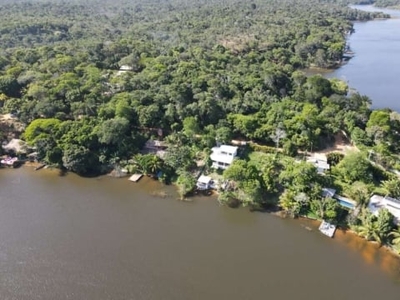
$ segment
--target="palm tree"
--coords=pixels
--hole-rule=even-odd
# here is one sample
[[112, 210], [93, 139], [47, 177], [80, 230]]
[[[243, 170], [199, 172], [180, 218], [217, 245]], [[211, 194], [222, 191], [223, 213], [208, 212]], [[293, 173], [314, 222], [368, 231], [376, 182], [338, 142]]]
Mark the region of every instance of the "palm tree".
[[360, 181], [355, 181], [350, 187], [349, 185], [349, 189], [347, 193], [349, 197], [355, 200], [359, 205], [363, 205], [367, 203], [370, 197], [370, 187], [366, 184], [365, 183]]
[[387, 193], [386, 196], [390, 196], [395, 197], [395, 198], [400, 197], [400, 182], [397, 178], [393, 178], [388, 180], [382, 181], [381, 185], [382, 187], [386, 192]]
[[360, 219], [362, 223], [358, 228], [358, 235], [362, 236], [368, 240], [373, 240], [377, 242], [381, 245], [385, 242], [390, 234], [390, 232], [393, 227], [393, 215], [386, 209], [379, 210], [379, 214], [376, 218], [372, 213], [365, 209], [363, 209], [361, 214]]
[[298, 202], [294, 199], [295, 195], [292, 191], [286, 190], [280, 195], [279, 200], [279, 206], [293, 217], [295, 217], [297, 212], [301, 211], [300, 210], [299, 202]]
[[358, 234], [363, 237], [368, 241], [372, 240], [376, 241], [380, 246], [382, 243], [382, 241], [378, 226], [376, 222], [374, 222], [372, 218], [367, 218], [363, 223], [362, 225], [358, 226]]
[[133, 157], [132, 161], [136, 171], [141, 173], [146, 174], [146, 169], [144, 163], [143, 155], [142, 154], [138, 154]]
[[151, 174], [155, 174], [162, 169], [163, 163], [162, 159], [160, 158], [156, 155], [151, 155], [148, 160], [148, 168]]
[[397, 228], [397, 229], [390, 232], [389, 235], [389, 236], [393, 237], [391, 243], [394, 249], [400, 254], [400, 228]]

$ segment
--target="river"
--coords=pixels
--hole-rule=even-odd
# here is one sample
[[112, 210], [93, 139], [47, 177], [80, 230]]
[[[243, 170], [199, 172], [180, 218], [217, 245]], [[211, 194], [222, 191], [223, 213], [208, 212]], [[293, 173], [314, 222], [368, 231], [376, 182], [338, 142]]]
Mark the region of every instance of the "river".
[[350, 36], [348, 40], [351, 48], [355, 55], [348, 63], [333, 72], [328, 74], [328, 77], [336, 77], [347, 81], [350, 87], [355, 89], [362, 94], [366, 95], [372, 99], [372, 108], [390, 108], [400, 112], [399, 90], [400, 82], [400, 10], [381, 9], [371, 6], [361, 5], [351, 6], [357, 9], [368, 11], [382, 11], [391, 15], [393, 18], [386, 20], [378, 20], [366, 22], [356, 22], [354, 25], [355, 33]]
[[[27, 166], [19, 169], [0, 169], [0, 300], [68, 299], [121, 300], [133, 299], [137, 300], [158, 299], [168, 300], [213, 299], [335, 300], [358, 299], [371, 300], [380, 299], [384, 294], [386, 299], [398, 299], [400, 292], [400, 264], [397, 258], [369, 243], [339, 232], [334, 239], [329, 239], [318, 232], [313, 224], [298, 220], [282, 219], [265, 213], [251, 213], [246, 209], [221, 208], [213, 197], [195, 197], [189, 202], [178, 202], [174, 187], [166, 187], [145, 177], [138, 183], [106, 177], [92, 178], [81, 178], [73, 174], [60, 177], [56, 171], [47, 170], [35, 171]], [[170, 196], [163, 198], [151, 195], [161, 190]], [[306, 230], [305, 226], [313, 227], [312, 231]]]

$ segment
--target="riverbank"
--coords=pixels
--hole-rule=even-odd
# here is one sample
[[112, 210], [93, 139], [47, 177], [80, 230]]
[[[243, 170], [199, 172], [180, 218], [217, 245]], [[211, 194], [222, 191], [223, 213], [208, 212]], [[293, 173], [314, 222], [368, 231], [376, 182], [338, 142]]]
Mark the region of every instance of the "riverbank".
[[[222, 207], [211, 197], [194, 197], [191, 202], [178, 202], [174, 186], [165, 186], [145, 176], [138, 184], [105, 176], [98, 178], [83, 178], [70, 173], [61, 178], [55, 171], [45, 169], [37, 172], [29, 168], [5, 170], [0, 178], [3, 188], [0, 199], [2, 278], [0, 285], [2, 295], [21, 300], [52, 299], [66, 299], [72, 289], [75, 298], [107, 300], [107, 295], [113, 295], [114, 300], [133, 299], [197, 300], [204, 299], [263, 299], [267, 293], [276, 300], [297, 299], [317, 299], [318, 295], [326, 293], [325, 300], [346, 299], [358, 299], [364, 292], [369, 294], [362, 299], [371, 300], [383, 294], [392, 299], [400, 292], [400, 286], [392, 283], [395, 279], [380, 269], [380, 261], [389, 259], [377, 256], [377, 263], [367, 264], [359, 254], [318, 233], [301, 228], [298, 220], [280, 219], [268, 214], [258, 213], [251, 214], [245, 208], [233, 209]], [[171, 196], [166, 198], [148, 196], [154, 191], [163, 191]], [[317, 297], [310, 296], [310, 289]]]
[[[353, 251], [359, 253], [368, 264], [375, 258], [384, 255], [385, 257], [379, 260], [386, 272], [393, 274], [394, 270], [390, 268], [389, 262], [395, 263], [400, 263], [400, 256], [387, 246], [381, 246], [380, 248], [376, 242], [368, 241], [361, 237], [351, 230], [345, 230], [338, 227], [333, 240], [349, 248]], [[161, 200], [167, 200], [178, 199], [171, 190], [171, 186], [167, 186], [151, 178], [145, 177], [141, 182], [129, 185], [132, 187], [147, 187], [152, 186], [146, 190], [149, 196], [155, 197]], [[302, 217], [295, 219], [298, 225], [308, 231], [310, 231], [314, 234], [320, 235], [318, 228], [320, 224], [321, 220], [314, 220]], [[208, 200], [217, 201], [218, 193], [215, 191], [211, 193], [205, 193], [201, 192], [194, 193], [192, 198], [185, 202], [194, 202], [202, 200]], [[278, 209], [278, 205], [268, 209], [248, 209], [252, 212], [265, 212], [281, 219], [292, 219], [282, 215], [283, 211]], [[96, 179], [102, 181], [109, 180], [121, 182], [125, 182], [126, 178], [111, 178], [108, 176], [102, 176]], [[40, 172], [58, 177], [60, 175], [57, 169], [47, 169]], [[32, 170], [39, 165], [35, 163], [28, 163], [20, 167]], [[176, 188], [174, 185], [173, 189], [176, 193]], [[40, 173], [33, 173], [33, 176]], [[75, 174], [70, 173], [71, 175], [76, 176]], [[235, 210], [235, 208], [230, 209]]]
[[[379, 267], [388, 274], [392, 276], [400, 276], [400, 269], [397, 267], [400, 263], [400, 255], [394, 252], [391, 248], [384, 245], [380, 247], [377, 242], [368, 241], [361, 237], [351, 230], [346, 230], [339, 227], [336, 231], [333, 241], [349, 249], [353, 252], [359, 254], [367, 264], [378, 263]], [[318, 228], [320, 221], [303, 218], [298, 218], [299, 225], [308, 230], [307, 228], [311, 228], [313, 232], [318, 232], [319, 234]]]

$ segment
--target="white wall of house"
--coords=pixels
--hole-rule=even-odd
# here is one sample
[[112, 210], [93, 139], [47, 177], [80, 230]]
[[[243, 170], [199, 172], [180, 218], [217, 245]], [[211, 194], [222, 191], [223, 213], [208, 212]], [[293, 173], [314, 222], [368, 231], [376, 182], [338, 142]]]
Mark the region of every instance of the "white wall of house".
[[234, 159], [237, 155], [237, 151], [238, 147], [234, 146], [224, 145], [219, 146], [221, 147], [216, 147], [212, 148], [212, 153], [209, 158], [213, 161], [212, 167], [218, 169], [227, 169], [232, 163]]

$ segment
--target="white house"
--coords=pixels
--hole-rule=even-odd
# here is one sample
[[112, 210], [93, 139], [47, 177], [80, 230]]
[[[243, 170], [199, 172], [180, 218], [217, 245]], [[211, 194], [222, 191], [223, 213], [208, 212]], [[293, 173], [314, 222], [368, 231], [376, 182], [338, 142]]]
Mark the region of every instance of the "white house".
[[394, 215], [396, 224], [400, 224], [400, 200], [389, 197], [385, 197], [377, 195], [373, 195], [370, 199], [370, 201], [368, 205], [368, 209], [375, 215], [378, 215], [380, 209], [384, 208], [388, 209], [390, 213]]
[[197, 188], [200, 190], [207, 190], [212, 188], [214, 183], [213, 179], [211, 177], [202, 175], [198, 178], [197, 183]]
[[237, 154], [238, 147], [234, 146], [226, 145], [220, 145], [222, 146], [212, 148], [212, 153], [209, 158], [213, 161], [212, 167], [216, 169], [227, 169], [232, 163]]

